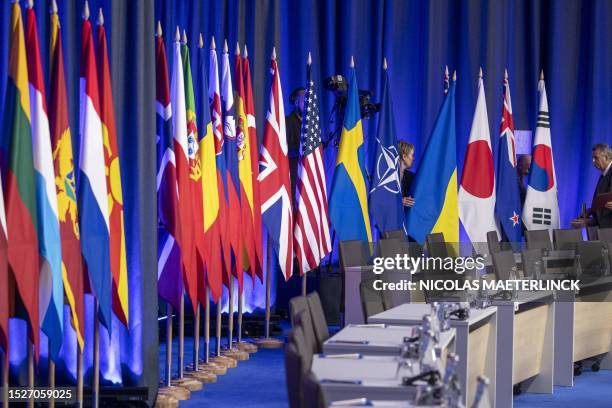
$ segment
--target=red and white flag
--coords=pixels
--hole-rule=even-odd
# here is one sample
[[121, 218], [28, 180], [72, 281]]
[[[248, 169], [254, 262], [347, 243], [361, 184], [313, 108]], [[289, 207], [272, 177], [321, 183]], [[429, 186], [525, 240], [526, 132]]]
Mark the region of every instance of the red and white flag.
[[296, 197], [297, 203], [296, 221], [294, 231], [294, 245], [301, 275], [319, 266], [321, 261], [331, 250], [331, 242], [329, 229], [328, 210], [325, 173], [322, 156], [321, 131], [317, 96], [311, 76], [310, 54], [307, 69], [307, 87], [305, 97], [305, 116], [302, 124], [301, 135], [301, 158], [298, 169], [298, 176]]
[[262, 220], [267, 229], [272, 244], [278, 257], [279, 264], [286, 280], [290, 278], [293, 268], [293, 225], [291, 192], [287, 142], [286, 137], [285, 116], [280, 78], [274, 50], [271, 65], [272, 82], [270, 94], [270, 106], [267, 113], [263, 142], [259, 157], [260, 171], [259, 177], [260, 187]]
[[462, 173], [458, 198], [459, 204], [459, 215], [465, 229], [472, 243], [485, 243], [487, 231], [496, 231], [499, 237], [499, 231], [494, 214], [496, 198], [495, 187], [495, 174], [483, 80], [481, 72], [478, 84], [478, 96]]

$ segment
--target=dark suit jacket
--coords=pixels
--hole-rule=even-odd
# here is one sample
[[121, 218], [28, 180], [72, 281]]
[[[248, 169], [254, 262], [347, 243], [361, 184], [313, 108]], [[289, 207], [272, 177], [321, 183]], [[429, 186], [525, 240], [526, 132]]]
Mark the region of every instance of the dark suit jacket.
[[288, 149], [288, 155], [290, 168], [291, 190], [292, 197], [294, 202], [295, 195], [297, 176], [299, 156], [300, 140], [301, 128], [302, 122], [301, 118], [295, 110], [290, 115], [286, 116], [286, 134]]
[[401, 185], [402, 197], [409, 197], [410, 195], [410, 189], [415, 176], [415, 173], [411, 171], [408, 169], [404, 169], [403, 176], [401, 181]]
[[[593, 199], [597, 196], [601, 194], [608, 193], [612, 192], [612, 168], [610, 168], [605, 176], [600, 176], [596, 188]], [[602, 209], [594, 212], [595, 219], [597, 223], [600, 228], [612, 228], [612, 210]]]

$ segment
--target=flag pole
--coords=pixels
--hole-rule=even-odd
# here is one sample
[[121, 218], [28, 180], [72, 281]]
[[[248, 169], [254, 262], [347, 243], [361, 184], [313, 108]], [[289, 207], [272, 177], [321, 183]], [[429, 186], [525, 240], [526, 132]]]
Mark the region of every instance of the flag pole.
[[54, 408], [55, 406], [55, 400], [53, 396], [53, 392], [55, 389], [55, 362], [51, 360], [49, 360], [49, 387], [51, 390], [51, 397], [49, 401], [49, 406], [50, 408]]
[[77, 389], [76, 393], [77, 405], [78, 408], [83, 408], [83, 352], [80, 346], [77, 345]]
[[237, 339], [238, 347], [242, 341], [242, 328], [243, 308], [244, 290], [243, 288], [239, 288], [238, 303], [238, 314], [237, 335]]
[[303, 273], [302, 278], [302, 296], [306, 296], [307, 294], [307, 274], [305, 273]]
[[179, 344], [178, 365], [178, 376], [179, 380], [184, 379], [184, 295], [181, 296], [180, 305], [179, 328]]
[[270, 337], [271, 304], [271, 274], [272, 270], [271, 265], [273, 257], [272, 258], [270, 242], [271, 238], [268, 234], [266, 245], [266, 254], [267, 264], [265, 280], [265, 315], [264, 334], [264, 338], [260, 338], [257, 342], [257, 346], [264, 348], [283, 348], [283, 342], [277, 339]]
[[173, 317], [172, 314], [172, 307], [170, 303], [167, 303], [167, 310], [166, 333], [166, 364], [165, 368], [166, 382], [166, 387], [171, 387], [172, 374], [171, 370], [172, 360], [172, 342], [173, 336], [172, 329], [173, 331], [172, 322]]
[[92, 402], [92, 406], [95, 408], [99, 407], [99, 363], [99, 304], [97, 298], [95, 298], [94, 303], [94, 328], [93, 351], [93, 369]]
[[9, 359], [7, 350], [5, 350], [3, 354], [3, 366], [2, 370], [3, 392], [2, 398], [4, 407], [8, 407], [9, 405], [8, 391], [9, 385]]
[[[27, 354], [28, 362], [28, 384], [30, 389], [34, 389], [34, 361], [33, 352], [32, 347], [33, 349], [33, 344], [32, 342], [28, 342], [28, 356]], [[34, 401], [33, 397], [31, 397], [28, 402], [28, 407], [33, 408], [34, 406]]]
[[233, 340], [233, 309], [234, 287], [234, 279], [232, 276], [230, 279], [229, 295], [228, 316], [228, 343], [227, 350], [230, 351], [232, 350]]
[[204, 342], [205, 352], [204, 362], [207, 366], [209, 364], [210, 342], [210, 295], [208, 287], [205, 294], [205, 301], [206, 305], [205, 314], [205, 344]]
[[221, 300], [220, 298], [217, 304], [217, 308], [216, 329], [216, 353], [215, 353], [217, 357], [221, 357], [221, 331], [222, 323], [221, 304]]
[[194, 339], [193, 362], [193, 368], [194, 372], [197, 372], [199, 368], [199, 347], [200, 337], [199, 333], [200, 329], [200, 320], [201, 306], [199, 302], [196, 307], [196, 312], [194, 318]]

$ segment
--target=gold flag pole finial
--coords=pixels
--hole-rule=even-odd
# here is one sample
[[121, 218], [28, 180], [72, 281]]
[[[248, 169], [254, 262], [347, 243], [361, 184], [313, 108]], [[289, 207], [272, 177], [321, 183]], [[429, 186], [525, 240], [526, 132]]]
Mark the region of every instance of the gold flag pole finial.
[[224, 44], [224, 48], [223, 52], [225, 53], [229, 53], [228, 48], [227, 39], [225, 39]]
[[276, 52], [275, 47], [274, 45], [272, 52], [272, 59], [275, 60], [276, 60]]
[[202, 49], [204, 45], [202, 33], [199, 33], [199, 41], [198, 45], [200, 49]]
[[187, 31], [183, 30], [182, 39], [182, 44], [186, 45], [187, 43], [187, 39], [186, 32]]
[[544, 78], [544, 72], [542, 68], [540, 75], [540, 80], [542, 80], [543, 82]]
[[354, 68], [355, 64], [354, 63], [354, 58], [355, 57], [351, 56], [350, 65], [351, 68]]
[[98, 20], [97, 22], [99, 26], [103, 26], [104, 24], [104, 18], [102, 8], [99, 8]]
[[27, 0], [26, 4], [26, 8], [31, 9], [33, 8], [33, 0]]
[[457, 76], [456, 69], [453, 73], [452, 80], [455, 81], [456, 81]]
[[236, 45], [235, 55], [239, 56], [240, 54], [240, 50], [239, 43], [237, 40]]
[[243, 52], [244, 58], [248, 58], [248, 51], [246, 43], [245, 42], [244, 49], [244, 54]]
[[159, 20], [157, 23], [156, 36], [161, 37], [162, 37], [162, 30], [161, 23]]
[[508, 80], [508, 74], [507, 67], [504, 72], [504, 79]]
[[50, 11], [51, 14], [57, 14], [58, 12], [58, 7], [56, 1], [57, 0], [51, 0]]
[[483, 72], [482, 67], [480, 67], [479, 72], [479, 78], [482, 79], [483, 77]]
[[386, 57], [384, 57], [383, 60], [383, 69], [386, 70], [388, 69], [388, 66]]
[[180, 42], [180, 30], [178, 26], [176, 28], [175, 38], [176, 42]]
[[307, 64], [310, 65], [312, 64], [312, 58], [310, 50], [308, 54]]
[[216, 45], [215, 40], [213, 35], [211, 38], [211, 42], [210, 49], [212, 50], [216, 50]]

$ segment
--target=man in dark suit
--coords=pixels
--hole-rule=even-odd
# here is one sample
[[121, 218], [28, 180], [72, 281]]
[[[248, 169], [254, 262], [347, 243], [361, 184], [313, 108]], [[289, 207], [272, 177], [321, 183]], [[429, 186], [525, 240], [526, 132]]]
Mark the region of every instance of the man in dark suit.
[[286, 134], [288, 149], [288, 155], [290, 167], [291, 190], [292, 198], [295, 199], [295, 194], [299, 159], [300, 141], [302, 118], [304, 107], [304, 103], [305, 89], [302, 87], [297, 87], [290, 95], [290, 101], [294, 108], [291, 114], [288, 115], [285, 120], [286, 130]]
[[[601, 194], [612, 193], [612, 151], [607, 143], [599, 143], [594, 146], [592, 150], [592, 160], [595, 167], [602, 172], [602, 174], [599, 179], [594, 194], [593, 199]], [[612, 201], [608, 201], [605, 205], [604, 208], [593, 212], [595, 220], [600, 228], [612, 228]]]
[[527, 189], [527, 185], [529, 172], [531, 166], [532, 156], [529, 154], [523, 154], [518, 157], [517, 163], [518, 183], [521, 203], [521, 207], [523, 206], [525, 201]]

